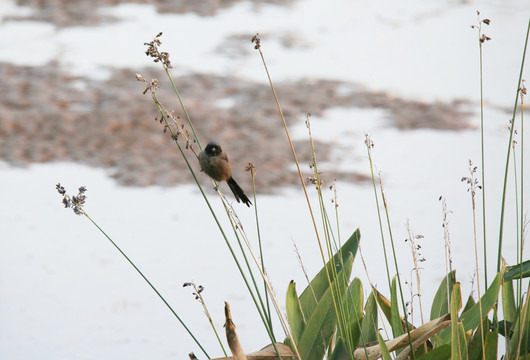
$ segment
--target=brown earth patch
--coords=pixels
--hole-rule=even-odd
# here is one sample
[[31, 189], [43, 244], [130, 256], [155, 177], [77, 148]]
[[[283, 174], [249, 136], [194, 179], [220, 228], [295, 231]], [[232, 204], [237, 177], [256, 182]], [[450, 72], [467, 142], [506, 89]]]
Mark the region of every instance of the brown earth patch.
[[[142, 95], [143, 84], [136, 81], [134, 72], [129, 70], [114, 70], [112, 78], [103, 82], [67, 75], [55, 62], [42, 67], [22, 67], [0, 62], [0, 74], [3, 85], [0, 89], [0, 159], [16, 165], [57, 161], [70, 161], [109, 169], [110, 174], [121, 184], [138, 186], [155, 185], [167, 186], [193, 181], [175, 145], [155, 119], [157, 112], [150, 95]], [[200, 74], [191, 74], [174, 79], [203, 144], [215, 139], [228, 154], [237, 180], [246, 188], [250, 188], [250, 176], [242, 170], [251, 161], [257, 167], [257, 188], [264, 193], [275, 187], [296, 184], [298, 179], [292, 165], [292, 157], [269, 85], [223, 76]], [[325, 110], [334, 107], [382, 108], [388, 112], [389, 125], [404, 129], [428, 128], [450, 130], [468, 129], [467, 112], [460, 110], [463, 103], [426, 103], [393, 97], [383, 92], [370, 92], [357, 85], [331, 80], [302, 80], [289, 83], [277, 83], [276, 88], [289, 126], [303, 120], [306, 112], [321, 116]], [[147, 79], [159, 77], [162, 88], [156, 93], [167, 108], [173, 108], [183, 121], [184, 117], [167, 79], [151, 69], [138, 71]], [[308, 141], [297, 141], [295, 145], [303, 168], [309, 177], [311, 153]], [[339, 176], [342, 180], [360, 181], [367, 180], [364, 174], [341, 172], [335, 169], [326, 169], [324, 177], [330, 180]], [[316, 145], [320, 162], [329, 161], [330, 144], [318, 141]], [[189, 151], [192, 166], [198, 171], [198, 164]]]
[[[109, 16], [102, 15], [98, 10], [103, 7], [115, 6], [124, 3], [151, 4], [155, 6], [158, 12], [182, 14], [187, 13], [194, 13], [200, 16], [212, 16], [217, 15], [218, 11], [232, 6], [245, 0], [181, 0], [179, 1], [169, 0], [62, 0], [16, 0], [17, 6], [27, 6], [37, 10], [34, 14], [27, 16], [14, 16], [7, 18], [13, 20], [28, 20], [49, 22], [54, 24], [59, 27], [76, 26], [80, 25], [89, 26], [98, 25], [105, 22], [112, 22], [117, 19]], [[262, 4], [274, 4], [280, 6], [290, 6], [296, 0], [246, 0], [251, 2], [257, 11]]]

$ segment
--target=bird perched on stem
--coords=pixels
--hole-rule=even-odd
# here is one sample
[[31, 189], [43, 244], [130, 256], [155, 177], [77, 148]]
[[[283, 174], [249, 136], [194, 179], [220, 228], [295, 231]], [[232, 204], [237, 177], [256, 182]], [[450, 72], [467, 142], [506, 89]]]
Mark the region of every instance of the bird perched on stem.
[[231, 190], [236, 198], [237, 202], [241, 201], [249, 207], [252, 204], [241, 188], [232, 177], [232, 176], [226, 153], [224, 153], [219, 145], [214, 142], [210, 142], [206, 147], [199, 155], [199, 162], [202, 170], [210, 177], [218, 182], [226, 181]]

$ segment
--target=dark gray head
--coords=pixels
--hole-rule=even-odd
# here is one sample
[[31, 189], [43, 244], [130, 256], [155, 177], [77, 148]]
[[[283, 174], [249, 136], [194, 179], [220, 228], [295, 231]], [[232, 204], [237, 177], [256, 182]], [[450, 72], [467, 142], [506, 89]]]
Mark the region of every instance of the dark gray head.
[[213, 142], [209, 142], [204, 151], [209, 156], [216, 156], [220, 155], [222, 151], [221, 147], [214, 142], [212, 141]]

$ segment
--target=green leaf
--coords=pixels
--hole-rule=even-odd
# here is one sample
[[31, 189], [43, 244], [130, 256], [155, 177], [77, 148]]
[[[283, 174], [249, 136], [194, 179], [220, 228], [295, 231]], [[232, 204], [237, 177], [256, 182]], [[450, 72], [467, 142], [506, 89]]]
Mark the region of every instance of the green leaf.
[[287, 319], [296, 345], [298, 345], [302, 334], [305, 328], [305, 320], [303, 316], [301, 308], [296, 290], [296, 286], [293, 280], [289, 284], [286, 296], [286, 309]]
[[513, 334], [510, 339], [508, 346], [508, 351], [506, 355], [506, 359], [527, 358], [526, 356], [530, 351], [530, 300], [529, 302], [530, 297], [527, 296], [525, 302], [521, 308], [522, 309], [513, 328]]
[[511, 338], [513, 334], [513, 323], [505, 320], [500, 320], [498, 323], [498, 333], [507, 338]]
[[[446, 344], [435, 348], [427, 353], [416, 359], [419, 360], [447, 360], [451, 358], [451, 345], [447, 344]], [[452, 288], [451, 291], [452, 293]]]
[[386, 345], [384, 340], [379, 332], [377, 334], [378, 336], [378, 340], [380, 347], [382, 355], [382, 358], [385, 360], [390, 360], [392, 359], [390, 355], [389, 351]]
[[360, 240], [360, 231], [358, 228], [342, 247], [320, 271], [301, 294], [299, 299], [301, 308], [306, 319], [309, 319], [312, 315], [320, 300], [329, 287], [328, 271], [331, 277], [332, 266], [335, 266], [335, 270], [337, 274], [341, 272], [344, 263], [350, 254], [355, 257]]
[[[475, 330], [472, 338], [469, 344], [469, 350], [468, 352], [470, 360], [483, 360], [482, 354], [483, 346], [483, 341], [484, 343], [484, 351], [486, 346], [485, 342], [483, 339], [482, 333], [481, 329], [479, 325]], [[482, 323], [484, 334], [484, 340], [488, 334], [489, 329], [491, 325], [491, 321], [487, 318], [483, 319]]]
[[486, 360], [496, 360], [498, 359], [497, 355], [498, 349], [498, 333], [497, 329], [494, 329], [494, 330], [488, 333], [486, 337], [485, 346], [485, 348]]
[[445, 277], [440, 284], [438, 289], [435, 295], [431, 308], [430, 320], [438, 318], [450, 312], [450, 300], [453, 289], [453, 286], [456, 282], [456, 271], [454, 270], [449, 273]]
[[404, 330], [402, 325], [401, 318], [399, 312], [398, 298], [397, 295], [396, 277], [392, 278], [391, 297], [391, 316], [390, 321], [394, 338], [398, 337], [398, 336], [403, 334]]
[[363, 295], [362, 284], [359, 278], [354, 278], [347, 290], [343, 303], [343, 316], [340, 317], [342, 322], [341, 324], [344, 330], [348, 328], [349, 332], [344, 335], [350, 337], [344, 341], [347, 344], [353, 349], [357, 343], [360, 335], [360, 330], [363, 314]]
[[479, 301], [468, 310], [463, 313], [460, 318], [464, 327], [465, 331], [474, 329], [479, 325], [481, 320], [486, 317], [492, 307], [496, 304], [500, 287], [501, 279], [501, 275], [499, 272], [480, 300], [480, 304], [482, 305], [482, 316], [480, 316], [480, 312]]
[[511, 322], [515, 321], [517, 309], [515, 302], [514, 292], [513, 285], [513, 281], [511, 280], [507, 281], [505, 280], [502, 285], [502, 301], [504, 320]]
[[[308, 320], [304, 331], [300, 340], [298, 348], [302, 359], [307, 360], [321, 360], [325, 353], [331, 338], [336, 328], [336, 316], [333, 298], [338, 299], [342, 298], [346, 290], [346, 285], [351, 273], [353, 262], [353, 256], [351, 253], [344, 263], [344, 270], [339, 273], [336, 280], [332, 283], [332, 287], [327, 289], [325, 293], [322, 295], [318, 304], [314, 309], [311, 316]], [[331, 293], [333, 288], [334, 294]]]
[[504, 279], [505, 281], [510, 280], [529, 277], [530, 275], [530, 260], [527, 260], [522, 263], [511, 266], [506, 267], [506, 270], [504, 274]]
[[391, 322], [391, 302], [383, 295], [378, 291], [375, 288], [374, 290], [376, 293], [376, 299], [379, 306], [386, 318], [389, 323]]
[[350, 357], [347, 351], [341, 338], [339, 338], [331, 356], [329, 360], [350, 360]]
[[364, 309], [364, 316], [362, 320], [361, 329], [361, 334], [359, 346], [375, 341], [377, 341], [378, 315], [374, 291], [372, 291], [369, 296]]
[[471, 309], [476, 303], [471, 295], [470, 295], [463, 309], [462, 308], [462, 313], [463, 313]]
[[461, 322], [458, 321], [458, 313], [461, 307], [461, 303], [460, 284], [456, 283], [453, 288], [453, 291], [451, 299], [451, 307], [450, 305], [451, 313], [451, 359], [458, 360], [467, 360], [467, 344], [465, 336], [464, 328]]

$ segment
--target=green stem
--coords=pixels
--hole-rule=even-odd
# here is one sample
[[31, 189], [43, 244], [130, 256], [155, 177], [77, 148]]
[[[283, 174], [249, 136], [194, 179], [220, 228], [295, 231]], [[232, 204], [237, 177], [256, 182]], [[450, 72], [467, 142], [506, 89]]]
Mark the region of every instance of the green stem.
[[497, 263], [497, 272], [499, 272], [501, 267], [502, 248], [504, 224], [504, 212], [505, 208], [506, 196], [507, 183], [510, 155], [512, 144], [515, 117], [519, 98], [520, 87], [521, 85], [527, 47], [530, 31], [530, 19], [528, 23], [523, 53], [516, 93], [515, 104], [513, 109], [513, 113], [510, 125], [510, 132], [506, 162], [503, 186], [502, 200], [501, 205], [500, 227], [499, 234], [498, 252]]
[[389, 272], [388, 258], [386, 249], [382, 219], [381, 214], [377, 192], [376, 181], [374, 172], [374, 168], [373, 161], [371, 153], [371, 140], [367, 137], [366, 141], [369, 142], [366, 144], [368, 153], [368, 157], [370, 165], [371, 176], [374, 193], [377, 212], [381, 237], [382, 246], [384, 255], [388, 285], [391, 290], [390, 270]]
[[400, 277], [400, 273], [398, 267], [397, 259], [393, 237], [392, 232], [391, 225], [388, 208], [385, 196], [383, 189], [381, 178], [380, 179], [380, 184], [383, 203], [385, 210], [387, 223], [392, 250], [394, 261], [397, 279], [399, 287], [401, 300], [402, 308], [404, 315], [405, 325], [408, 336], [409, 343], [411, 350], [412, 359], [414, 360], [415, 358], [413, 345], [409, 327], [408, 318], [405, 304], [404, 300], [402, 287]]
[[[252, 165], [251, 171], [251, 175], [253, 187], [253, 193], [255, 216], [256, 226], [257, 230], [257, 234], [259, 249], [259, 254], [263, 271], [265, 272], [264, 257], [263, 253], [261, 236], [260, 231], [258, 211], [258, 204], [256, 194], [255, 171], [254, 167]], [[269, 298], [266, 281], [264, 278], [263, 282], [266, 304], [266, 313], [270, 328], [272, 329], [272, 323], [270, 307]]]
[[[524, 161], [523, 153], [524, 145], [524, 133], [523, 120], [524, 116], [523, 95], [521, 92], [521, 122], [520, 145], [521, 150], [520, 154], [521, 158], [521, 166], [520, 164], [521, 171], [520, 175], [521, 181], [520, 189], [521, 188], [520, 196], [516, 195], [516, 214], [518, 214], [520, 208], [520, 215], [517, 215], [518, 220], [517, 223], [517, 257], [520, 267], [520, 276], [517, 280], [517, 300], [519, 309], [522, 303], [521, 301], [522, 291], [522, 258], [524, 238], [525, 227], [524, 218], [523, 195], [524, 183], [523, 167]], [[519, 208], [517, 203], [519, 197], [521, 204]], [[517, 175], [516, 177], [516, 190], [517, 192]], [[515, 155], [514, 155], [514, 167], [516, 167], [515, 162]], [[514, 150], [514, 154], [515, 154], [515, 149]], [[521, 327], [519, 330], [521, 331]]]
[[[483, 89], [483, 66], [482, 47], [482, 43], [479, 39], [480, 59], [480, 116], [481, 126], [480, 124], [481, 132], [481, 178], [482, 184], [482, 211], [483, 233], [483, 250], [484, 266], [485, 288], [486, 292], [488, 286], [487, 273], [487, 252], [486, 229], [486, 203], [485, 170], [485, 157], [484, 134], [484, 112]], [[480, 32], [479, 35], [480, 38]]]
[[196, 140], [199, 147], [202, 151], [202, 147], [190, 117], [183, 102], [181, 98], [178, 90], [170, 73], [168, 68], [164, 66], [164, 69], [171, 83], [177, 97], [182, 108], [184, 112], [189, 125], [194, 135], [195, 140]]
[[206, 203], [221, 233], [226, 245], [227, 245], [239, 271], [252, 298], [259, 314], [263, 322], [271, 340], [274, 342], [274, 336], [271, 329], [270, 329], [258, 304], [254, 294], [251, 289], [250, 285], [238, 260], [218, 219], [199, 182], [194, 171], [193, 170], [174, 132], [172, 127], [168, 123], [166, 115], [163, 110], [162, 106], [158, 100], [154, 92], [151, 93], [154, 102], [163, 118], [165, 123], [181, 154], [186, 163], [186, 164]]
[[112, 244], [121, 254], [133, 267], [141, 276], [164, 303], [185, 329], [199, 347], [203, 352], [208, 359], [211, 359], [207, 353], [186, 325], [169, 304], [165, 299], [141, 271], [130, 259], [121, 249], [91, 218], [83, 209], [83, 213], [99, 230]]

